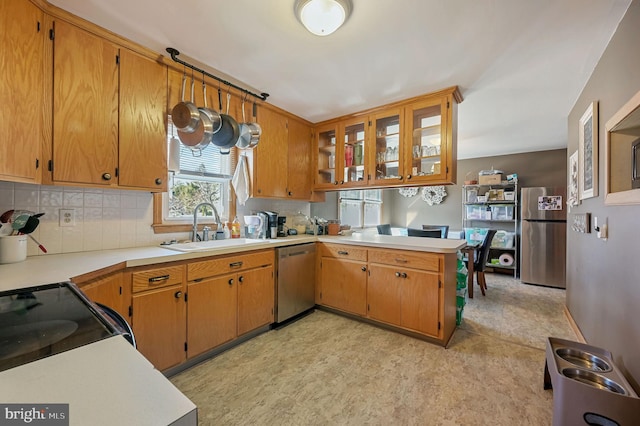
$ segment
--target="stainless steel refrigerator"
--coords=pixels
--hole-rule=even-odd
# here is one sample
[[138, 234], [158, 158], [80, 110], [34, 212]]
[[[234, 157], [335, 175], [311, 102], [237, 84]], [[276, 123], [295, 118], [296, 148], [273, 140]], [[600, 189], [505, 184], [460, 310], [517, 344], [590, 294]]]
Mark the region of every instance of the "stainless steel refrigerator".
[[521, 236], [520, 277], [522, 282], [527, 283], [562, 288], [566, 287], [566, 189], [562, 187], [532, 187], [521, 189], [521, 221]]

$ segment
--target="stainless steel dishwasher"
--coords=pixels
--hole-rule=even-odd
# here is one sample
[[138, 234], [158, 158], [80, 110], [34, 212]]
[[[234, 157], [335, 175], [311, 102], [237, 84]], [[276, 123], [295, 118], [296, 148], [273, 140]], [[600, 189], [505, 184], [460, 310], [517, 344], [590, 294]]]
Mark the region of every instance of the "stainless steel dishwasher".
[[276, 322], [280, 323], [314, 307], [315, 303], [315, 243], [306, 243], [277, 249], [277, 279], [276, 298], [277, 302], [276, 311]]

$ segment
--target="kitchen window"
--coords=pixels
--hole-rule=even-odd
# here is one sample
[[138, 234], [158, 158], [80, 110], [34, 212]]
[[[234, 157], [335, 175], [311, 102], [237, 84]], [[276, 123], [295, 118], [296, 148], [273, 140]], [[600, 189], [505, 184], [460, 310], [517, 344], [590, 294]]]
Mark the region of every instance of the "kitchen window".
[[[199, 203], [208, 202], [215, 206], [221, 218], [230, 218], [230, 186], [231, 172], [235, 156], [233, 151], [227, 155], [221, 154], [217, 146], [210, 144], [201, 150], [194, 151], [180, 143], [169, 117], [169, 129], [167, 142], [169, 163], [168, 192], [156, 195], [154, 199], [154, 229], [156, 233], [171, 232], [177, 232], [189, 230], [192, 222], [194, 209]], [[205, 215], [213, 215], [208, 210]], [[206, 219], [200, 223], [208, 223]]]
[[382, 190], [351, 190], [349, 191], [340, 191], [339, 200], [339, 219], [341, 224], [345, 225], [349, 225], [353, 228], [363, 228], [376, 226], [380, 224], [382, 208]]

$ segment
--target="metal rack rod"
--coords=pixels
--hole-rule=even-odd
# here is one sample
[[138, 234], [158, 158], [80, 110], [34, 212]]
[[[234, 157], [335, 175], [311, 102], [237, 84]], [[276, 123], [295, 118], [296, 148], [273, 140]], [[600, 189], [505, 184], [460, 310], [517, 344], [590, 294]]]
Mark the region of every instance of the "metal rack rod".
[[270, 94], [264, 92], [259, 95], [216, 76], [211, 74], [206, 71], [199, 68], [182, 60], [177, 58], [180, 53], [177, 49], [169, 47], [165, 49], [171, 56], [172, 60], [182, 65], [216, 80], [226, 85], [234, 88], [246, 94], [265, 101]]

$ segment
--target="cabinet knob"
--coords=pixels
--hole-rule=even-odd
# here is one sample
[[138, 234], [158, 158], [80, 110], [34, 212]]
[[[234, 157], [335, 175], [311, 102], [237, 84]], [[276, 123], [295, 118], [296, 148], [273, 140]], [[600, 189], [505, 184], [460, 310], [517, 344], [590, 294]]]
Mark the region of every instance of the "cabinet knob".
[[407, 278], [407, 273], [401, 273], [401, 277], [403, 278]]
[[362, 266], [361, 269], [363, 272], [366, 272], [367, 269], [366, 266]]
[[233, 279], [229, 279], [228, 282], [229, 286], [233, 285], [234, 280]]
[[404, 179], [402, 178], [404, 177], [400, 176], [399, 175], [398, 180], [402, 181]]
[[240, 282], [238, 283], [243, 283], [244, 279], [243, 276], [239, 276], [238, 281]]
[[341, 182], [340, 180], [340, 185], [344, 184], [344, 180], [342, 180]]
[[158, 185], [162, 185], [163, 181], [161, 178], [156, 178], [155, 180], [155, 184]]
[[174, 296], [177, 300], [178, 299], [182, 297], [182, 293], [181, 291], [176, 291], [178, 292], [175, 292]]
[[396, 277], [400, 277], [400, 275], [401, 277], [400, 272], [396, 272], [395, 275]]
[[288, 193], [288, 196], [292, 196], [292, 192], [290, 190]]
[[112, 180], [111, 179], [112, 177], [110, 173], [105, 173], [102, 175], [102, 179], [106, 181]]
[[409, 180], [413, 177], [412, 176], [410, 173], [409, 175], [407, 175], [406, 179]]

